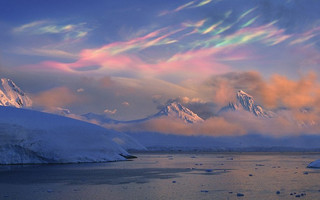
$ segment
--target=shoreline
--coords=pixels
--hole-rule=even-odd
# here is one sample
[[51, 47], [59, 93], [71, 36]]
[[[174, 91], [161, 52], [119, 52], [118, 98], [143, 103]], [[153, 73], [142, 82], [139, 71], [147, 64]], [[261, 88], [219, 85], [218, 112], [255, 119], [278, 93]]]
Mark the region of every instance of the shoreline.
[[129, 153], [132, 154], [201, 154], [226, 155], [319, 155], [320, 157], [320, 152], [316, 151], [194, 151], [190, 150], [186, 151], [172, 150], [156, 150], [142, 151], [130, 150]]

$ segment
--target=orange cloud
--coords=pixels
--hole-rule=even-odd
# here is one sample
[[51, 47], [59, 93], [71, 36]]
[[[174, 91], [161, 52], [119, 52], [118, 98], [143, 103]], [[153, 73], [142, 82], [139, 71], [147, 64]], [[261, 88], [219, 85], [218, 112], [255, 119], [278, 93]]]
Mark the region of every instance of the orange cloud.
[[33, 101], [36, 106], [41, 106], [49, 108], [52, 107], [64, 107], [70, 105], [74, 103], [78, 103], [80, 102], [80, 98], [72, 91], [66, 87], [57, 87], [59, 88], [54, 88], [40, 93], [31, 97]]
[[167, 134], [190, 135], [196, 135], [219, 136], [242, 135], [246, 133], [245, 129], [243, 129], [240, 125], [228, 122], [223, 118], [218, 117], [214, 117], [206, 120], [202, 123], [188, 124], [179, 119], [163, 118], [154, 119], [136, 124], [109, 125], [103, 125], [109, 128], [113, 128], [120, 131], [129, 132], [143, 132], [147, 131], [154, 132], [159, 132]]
[[284, 105], [282, 106], [287, 106], [291, 108], [300, 108], [306, 106], [313, 106], [315, 102], [317, 97], [316, 92], [320, 90], [320, 88], [316, 80], [316, 76], [314, 73], [310, 73], [304, 76], [300, 79], [296, 81], [290, 80], [283, 76], [277, 75], [272, 76], [272, 77], [264, 92], [263, 97], [264, 102], [266, 105], [274, 107]]
[[266, 107], [271, 108], [285, 107], [290, 108], [316, 107], [320, 101], [320, 86], [317, 80], [315, 73], [309, 73], [296, 80], [291, 80], [284, 76], [274, 74], [269, 80], [265, 80], [259, 72], [251, 71], [247, 72], [233, 72], [222, 75], [218, 75], [213, 77], [206, 82], [207, 90], [211, 90], [211, 97], [213, 101], [220, 105], [226, 105], [231, 100], [235, 99], [235, 92], [238, 90], [243, 90], [253, 96], [258, 103]]

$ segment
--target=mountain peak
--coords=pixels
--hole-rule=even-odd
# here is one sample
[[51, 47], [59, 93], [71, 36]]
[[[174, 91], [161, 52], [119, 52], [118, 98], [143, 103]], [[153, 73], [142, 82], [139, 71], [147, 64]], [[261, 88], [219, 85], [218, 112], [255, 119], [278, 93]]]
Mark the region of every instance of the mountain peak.
[[1, 78], [0, 91], [0, 106], [11, 106], [19, 108], [26, 107], [30, 107], [32, 106], [32, 102], [30, 98], [10, 79], [5, 78]]
[[237, 92], [237, 103], [242, 106], [245, 110], [252, 112], [255, 110], [255, 102], [252, 96], [248, 95], [248, 94], [241, 90]]
[[178, 102], [176, 101], [169, 101], [156, 116], [167, 116], [169, 117], [182, 119], [184, 122], [189, 123], [193, 123], [202, 122], [205, 121], [196, 114], [189, 109], [184, 106]]
[[239, 90], [237, 93], [237, 97], [245, 96], [247, 97], [254, 98], [252, 96], [242, 90]]
[[273, 114], [274, 113], [265, 111], [262, 107], [256, 104], [253, 97], [242, 90], [239, 90], [236, 94], [236, 101], [234, 102], [229, 102], [228, 106], [223, 107], [221, 110], [222, 111], [227, 111], [231, 110], [233, 111], [240, 110], [244, 110], [249, 112], [253, 114], [258, 117], [269, 118], [273, 116]]

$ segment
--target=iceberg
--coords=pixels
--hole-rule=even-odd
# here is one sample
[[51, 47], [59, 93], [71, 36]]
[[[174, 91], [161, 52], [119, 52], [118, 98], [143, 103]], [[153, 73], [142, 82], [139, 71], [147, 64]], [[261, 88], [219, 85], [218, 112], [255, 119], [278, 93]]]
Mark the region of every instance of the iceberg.
[[318, 160], [316, 160], [312, 162], [308, 165], [308, 168], [320, 168], [320, 159]]

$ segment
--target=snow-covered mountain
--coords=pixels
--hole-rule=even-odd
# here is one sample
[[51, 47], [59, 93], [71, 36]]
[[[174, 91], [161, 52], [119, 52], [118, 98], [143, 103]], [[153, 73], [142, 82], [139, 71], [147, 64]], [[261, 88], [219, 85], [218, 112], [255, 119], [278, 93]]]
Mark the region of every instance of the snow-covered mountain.
[[32, 106], [32, 102], [30, 98], [15, 84], [12, 80], [4, 78], [1, 78], [0, 91], [0, 106], [11, 106], [19, 108], [27, 107], [31, 107]]
[[177, 118], [182, 120], [186, 123], [197, 123], [205, 121], [196, 114], [189, 109], [179, 103], [175, 101], [170, 101], [172, 102], [167, 103], [158, 113], [150, 117], [149, 118], [149, 119], [161, 117], [166, 116], [170, 118], [177, 119]]
[[233, 111], [237, 111], [244, 110], [249, 112], [253, 114], [258, 117], [269, 118], [274, 116], [275, 115], [273, 112], [264, 110], [262, 107], [256, 104], [253, 97], [241, 90], [236, 93], [236, 101], [234, 102], [229, 102], [229, 104], [221, 109], [220, 112]]
[[66, 163], [89, 162], [98, 162], [119, 160], [123, 160], [130, 154], [125, 150], [130, 148], [142, 150], [146, 149], [129, 136], [123, 133], [108, 129], [103, 128], [99, 126], [85, 122], [65, 117], [36, 111], [16, 108], [12, 107], [0, 106], [0, 164], [44, 163]]
[[85, 119], [90, 120], [96, 120], [98, 123], [103, 124], [105, 123], [110, 124], [129, 124], [143, 122], [154, 119], [160, 118], [167, 117], [171, 119], [179, 119], [186, 123], [197, 123], [205, 121], [196, 114], [189, 109], [179, 103], [175, 101], [171, 101], [169, 102], [163, 106], [161, 110], [157, 113], [148, 117], [140, 119], [128, 121], [121, 121], [112, 119], [104, 115], [97, 114], [93, 113], [88, 113], [81, 116], [85, 118]]

